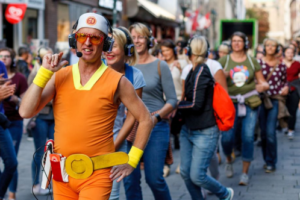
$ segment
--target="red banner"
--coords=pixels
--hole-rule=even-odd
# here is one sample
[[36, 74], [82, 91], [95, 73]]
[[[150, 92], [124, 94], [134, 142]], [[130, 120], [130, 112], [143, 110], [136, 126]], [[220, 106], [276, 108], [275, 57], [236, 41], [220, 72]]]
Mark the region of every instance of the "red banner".
[[12, 24], [15, 24], [21, 21], [24, 17], [26, 11], [27, 5], [28, 4], [8, 4], [8, 5], [5, 12], [5, 17], [8, 22]]

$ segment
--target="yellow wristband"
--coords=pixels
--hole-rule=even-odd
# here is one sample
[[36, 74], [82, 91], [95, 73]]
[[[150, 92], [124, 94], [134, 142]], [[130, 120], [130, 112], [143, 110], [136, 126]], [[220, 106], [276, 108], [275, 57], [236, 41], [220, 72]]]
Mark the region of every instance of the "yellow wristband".
[[51, 71], [47, 69], [42, 66], [41, 67], [38, 72], [33, 81], [33, 83], [42, 88], [44, 88], [45, 87], [47, 83], [51, 78], [54, 73], [54, 72]]
[[129, 159], [128, 164], [132, 166], [134, 168], [136, 168], [143, 154], [143, 150], [140, 149], [134, 146], [133, 145], [128, 155], [129, 157]]

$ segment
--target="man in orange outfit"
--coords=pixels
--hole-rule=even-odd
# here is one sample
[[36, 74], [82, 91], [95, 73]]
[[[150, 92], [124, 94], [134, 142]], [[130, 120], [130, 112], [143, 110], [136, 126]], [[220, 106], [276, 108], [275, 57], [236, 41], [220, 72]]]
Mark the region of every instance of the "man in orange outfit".
[[[142, 155], [150, 134], [153, 124], [151, 117], [149, 112], [141, 100], [136, 94], [134, 89], [130, 82], [118, 72], [107, 67], [101, 60], [101, 56], [105, 44], [104, 43], [108, 36], [109, 25], [107, 21], [103, 16], [93, 13], [87, 13], [80, 16], [75, 35], [78, 51], [82, 54], [78, 63], [62, 69], [62, 66], [66, 65], [67, 61], [61, 61], [62, 53], [52, 55], [48, 54], [44, 56], [43, 63], [32, 84], [26, 93], [22, 101], [19, 112], [23, 118], [29, 118], [35, 116], [47, 103], [53, 99], [54, 117], [55, 119], [54, 152], [58, 153], [67, 158], [66, 165], [73, 154], [84, 156], [79, 159], [74, 159], [71, 163], [76, 161], [76, 165], [78, 174], [74, 177], [70, 172], [68, 183], [53, 180], [54, 196], [54, 200], [105, 200], [109, 199], [113, 179], [120, 181], [126, 176], [130, 174], [137, 165]], [[91, 170], [86, 163], [85, 159], [96, 161], [92, 158], [107, 154], [108, 156], [115, 151], [113, 140], [113, 127], [118, 107], [121, 101], [139, 122], [139, 125], [134, 145], [128, 155], [129, 159], [129, 163], [108, 168], [97, 170], [93, 162]], [[77, 175], [80, 176], [89, 170], [93, 171], [87, 177], [79, 179]], [[107, 161], [108, 162], [119, 159], [115, 157]]]

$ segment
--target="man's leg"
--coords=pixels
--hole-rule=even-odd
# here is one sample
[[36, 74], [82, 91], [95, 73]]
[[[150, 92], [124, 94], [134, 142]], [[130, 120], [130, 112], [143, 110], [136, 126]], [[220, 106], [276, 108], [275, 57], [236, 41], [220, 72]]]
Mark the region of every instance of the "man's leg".
[[53, 185], [53, 194], [54, 200], [78, 200], [79, 196], [77, 193], [72, 190], [68, 183], [60, 182], [53, 180], [52, 179]]
[[112, 182], [109, 177], [111, 169], [112, 168], [107, 168], [109, 169], [103, 169], [94, 171], [93, 175], [91, 176], [87, 179], [80, 180], [71, 178], [70, 181], [69, 186], [74, 190], [79, 193], [79, 197], [78, 200], [108, 200], [110, 196], [112, 187]]

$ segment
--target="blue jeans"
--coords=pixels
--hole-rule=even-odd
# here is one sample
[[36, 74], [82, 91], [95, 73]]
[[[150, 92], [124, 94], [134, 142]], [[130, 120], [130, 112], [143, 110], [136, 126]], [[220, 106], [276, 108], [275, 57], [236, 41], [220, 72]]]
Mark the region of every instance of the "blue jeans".
[[228, 192], [226, 188], [213, 178], [207, 175], [207, 169], [209, 166], [212, 158], [215, 153], [218, 141], [219, 135], [219, 129], [215, 126], [201, 130], [190, 130], [184, 125], [181, 130], [180, 137], [180, 157], [181, 161], [180, 166], [180, 173], [191, 196], [193, 200], [202, 200], [204, 199], [201, 192], [201, 187], [202, 187], [210, 191], [220, 198], [224, 198], [228, 196]]
[[[121, 182], [118, 183], [116, 179], [115, 181], [114, 179], [113, 184], [109, 200], [119, 200], [119, 194], [121, 183]], [[116, 151], [119, 152], [126, 152], [127, 154], [127, 141], [125, 140], [122, 144], [120, 148]], [[114, 134], [114, 140], [115, 140], [118, 134]]]
[[237, 127], [237, 120], [240, 119], [241, 121], [241, 129], [242, 149], [242, 160], [247, 162], [251, 162], [253, 160], [254, 146], [254, 136], [255, 126], [257, 119], [258, 108], [252, 109], [246, 105], [246, 116], [242, 117], [238, 117], [238, 108], [237, 104], [233, 104], [235, 105], [236, 112], [236, 116], [234, 124], [234, 127], [228, 131], [223, 132], [222, 135], [222, 145], [224, 153], [226, 156], [230, 156], [234, 147], [235, 143], [235, 134]]
[[[9, 128], [8, 128], [10, 133], [12, 137], [13, 142], [16, 155], [18, 155], [19, 148], [22, 137], [23, 131], [23, 120], [17, 120], [15, 121], [11, 121], [11, 124]], [[15, 193], [17, 188], [18, 180], [18, 171], [16, 170], [12, 179], [10, 183], [9, 188], [10, 192], [11, 192]]]
[[259, 122], [261, 131], [262, 151], [264, 160], [268, 166], [270, 166], [275, 167], [275, 166], [277, 162], [277, 144], [276, 127], [277, 123], [278, 107], [278, 100], [271, 100], [273, 105], [272, 109], [267, 110], [264, 106], [264, 105], [261, 106], [259, 112]]
[[[153, 193], [155, 200], [171, 200], [169, 189], [167, 185], [163, 176], [163, 169], [167, 152], [169, 145], [169, 140], [170, 134], [169, 129], [169, 125], [166, 121], [162, 121], [158, 123], [153, 129], [147, 145], [144, 151], [143, 160], [144, 164], [145, 178], [147, 183], [150, 187]], [[140, 188], [141, 178], [140, 165], [138, 165], [136, 169], [127, 177], [124, 180], [124, 184], [126, 195], [127, 200], [143, 200], [141, 186]], [[128, 145], [128, 149], [129, 151], [132, 145], [130, 142]]]
[[48, 139], [54, 139], [54, 120], [44, 120], [37, 117], [36, 122], [36, 126], [32, 129], [34, 142], [35, 148], [35, 154], [34, 158], [32, 162], [32, 175], [33, 185], [35, 185], [39, 184], [39, 176], [41, 169], [41, 164], [42, 158], [44, 151], [44, 147], [47, 140]]
[[0, 170], [0, 198], [2, 199], [4, 196], [11, 180], [17, 168], [18, 163], [11, 135], [8, 129], [3, 129], [0, 125], [0, 156], [2, 159], [4, 163], [4, 170], [2, 173]]

